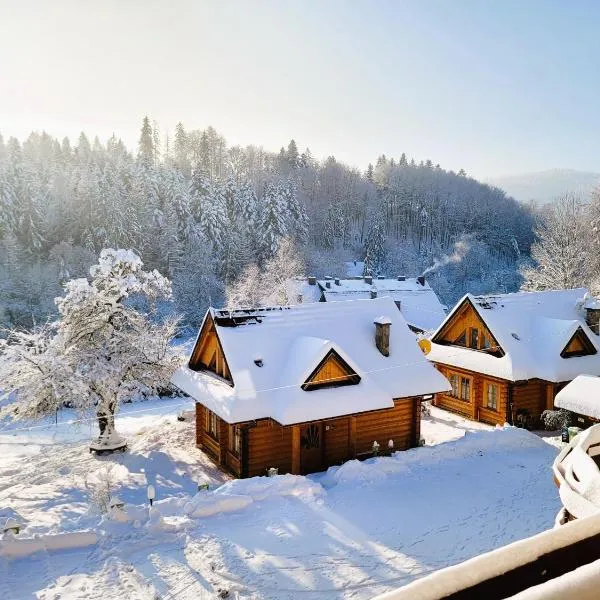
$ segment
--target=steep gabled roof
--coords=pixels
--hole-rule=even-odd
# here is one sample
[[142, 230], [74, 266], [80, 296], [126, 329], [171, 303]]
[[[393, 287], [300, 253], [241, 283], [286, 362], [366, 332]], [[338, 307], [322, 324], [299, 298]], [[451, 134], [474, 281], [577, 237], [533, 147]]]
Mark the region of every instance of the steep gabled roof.
[[[432, 337], [432, 341], [454, 317], [466, 301], [470, 302], [506, 354], [501, 357], [495, 357], [482, 351], [434, 343], [428, 357], [431, 361], [451, 365], [513, 381], [537, 378], [555, 382], [567, 381], [584, 372], [600, 373], [600, 338], [590, 330], [585, 321], [583, 304], [587, 289], [577, 289], [481, 296], [466, 295], [454, 308]], [[560, 355], [571, 339], [580, 328], [597, 354], [564, 358]]]
[[[196, 372], [186, 367], [180, 368], [173, 377], [173, 383], [228, 422], [233, 423], [264, 418], [272, 418], [285, 425], [393, 407], [393, 399], [430, 394], [449, 389], [447, 381], [424, 357], [404, 319], [390, 298], [380, 298], [373, 300], [360, 300], [341, 303], [320, 303], [246, 311], [224, 311], [210, 310], [233, 380], [233, 387], [204, 372]], [[305, 391], [302, 386], [325, 357], [332, 350], [361, 378], [358, 384]], [[375, 320], [383, 314], [391, 319], [390, 357], [384, 357], [375, 346]]]

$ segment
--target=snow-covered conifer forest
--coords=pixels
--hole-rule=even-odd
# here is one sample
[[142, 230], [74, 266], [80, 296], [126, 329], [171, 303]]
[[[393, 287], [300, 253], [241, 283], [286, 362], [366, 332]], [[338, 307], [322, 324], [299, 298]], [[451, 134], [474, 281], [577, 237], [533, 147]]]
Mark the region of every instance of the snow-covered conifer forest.
[[[62, 284], [71, 279], [86, 276], [103, 248], [128, 248], [139, 254], [148, 270], [156, 269], [173, 282], [174, 311], [182, 314], [187, 325], [197, 325], [209, 303], [218, 306], [235, 297], [235, 287], [260, 278], [270, 270], [276, 271], [278, 247], [290, 255], [290, 243], [296, 250], [288, 275], [344, 275], [346, 260], [365, 260], [365, 269], [373, 273], [417, 275], [429, 267], [428, 280], [448, 305], [466, 292], [516, 291], [523, 281], [518, 268], [529, 256], [534, 236], [534, 213], [498, 189], [483, 184], [460, 172], [447, 171], [430, 160], [417, 162], [402, 153], [395, 157], [380, 156], [363, 170], [340, 163], [332, 156], [320, 161], [291, 141], [276, 154], [257, 146], [231, 146], [213, 129], [187, 131], [180, 122], [173, 135], [162, 135], [157, 125], [145, 117], [142, 124], [138, 147], [130, 150], [115, 135], [105, 142], [81, 135], [78, 140], [56, 139], [44, 133], [33, 133], [25, 140], [0, 140], [0, 322], [5, 326], [30, 328], [56, 312], [55, 298], [63, 293]], [[273, 295], [269, 276], [252, 293]]]

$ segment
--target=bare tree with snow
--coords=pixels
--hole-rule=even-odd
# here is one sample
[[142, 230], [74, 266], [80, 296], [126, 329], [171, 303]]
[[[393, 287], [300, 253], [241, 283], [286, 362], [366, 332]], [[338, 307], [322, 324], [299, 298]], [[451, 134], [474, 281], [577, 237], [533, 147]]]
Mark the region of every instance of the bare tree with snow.
[[531, 255], [537, 266], [524, 268], [522, 274], [525, 280], [523, 290], [566, 289], [590, 285], [590, 228], [585, 205], [580, 199], [572, 195], [566, 195], [548, 207], [542, 216], [535, 231], [537, 238], [531, 249]]
[[[158, 299], [171, 297], [171, 283], [156, 271], [145, 271], [140, 258], [133, 251], [108, 249], [101, 252], [99, 263], [90, 269], [91, 280], [83, 278], [70, 280], [66, 285], [66, 295], [56, 300], [59, 316], [56, 322], [40, 327], [29, 333], [11, 331], [0, 347], [0, 378], [5, 396], [15, 392], [17, 400], [3, 409], [17, 419], [37, 418], [49, 414], [68, 404], [85, 413], [94, 412], [100, 429], [99, 445], [109, 447], [121, 444], [115, 431], [114, 420], [120, 402], [142, 392], [153, 393], [166, 385], [179, 360], [169, 344], [175, 333], [177, 322], [174, 318], [161, 323], [154, 316], [154, 304]], [[132, 307], [131, 298], [144, 298], [150, 307], [145, 314]]]

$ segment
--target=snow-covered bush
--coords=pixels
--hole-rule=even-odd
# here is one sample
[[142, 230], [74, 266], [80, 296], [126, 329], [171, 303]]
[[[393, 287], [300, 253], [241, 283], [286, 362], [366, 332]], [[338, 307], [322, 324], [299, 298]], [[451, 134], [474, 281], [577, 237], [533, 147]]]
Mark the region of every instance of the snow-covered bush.
[[545, 410], [541, 416], [541, 420], [546, 430], [551, 431], [558, 430], [571, 425], [573, 421], [573, 413], [564, 409], [560, 409], [558, 410]]
[[[156, 271], [145, 272], [140, 258], [133, 251], [105, 249], [101, 252], [99, 263], [90, 270], [90, 280], [82, 278], [67, 282], [65, 296], [56, 299], [59, 317], [56, 322], [39, 327], [29, 333], [12, 331], [0, 343], [0, 378], [4, 395], [15, 393], [17, 400], [5, 407], [3, 412], [19, 419], [34, 418], [53, 413], [66, 403], [83, 412], [95, 412], [102, 437], [110, 438], [114, 431], [114, 417], [120, 402], [141, 392], [152, 393], [166, 385], [178, 363], [178, 357], [169, 344], [176, 331], [177, 319], [158, 321], [152, 311], [157, 300], [170, 297], [170, 282]], [[127, 301], [133, 295], [143, 296], [148, 302], [149, 312], [143, 313], [134, 309]]]
[[113, 463], [109, 463], [85, 478], [85, 487], [88, 492], [88, 496], [90, 504], [99, 514], [107, 514], [110, 508], [110, 502], [111, 496], [117, 484], [120, 479], [119, 466]]

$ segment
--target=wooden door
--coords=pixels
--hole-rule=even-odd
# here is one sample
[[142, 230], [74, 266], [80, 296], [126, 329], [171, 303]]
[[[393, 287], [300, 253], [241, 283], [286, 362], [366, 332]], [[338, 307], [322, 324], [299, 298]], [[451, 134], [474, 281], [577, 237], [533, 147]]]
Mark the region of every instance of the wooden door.
[[300, 469], [302, 474], [317, 472], [323, 469], [323, 424], [319, 422], [305, 425], [301, 427], [300, 434]]

